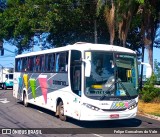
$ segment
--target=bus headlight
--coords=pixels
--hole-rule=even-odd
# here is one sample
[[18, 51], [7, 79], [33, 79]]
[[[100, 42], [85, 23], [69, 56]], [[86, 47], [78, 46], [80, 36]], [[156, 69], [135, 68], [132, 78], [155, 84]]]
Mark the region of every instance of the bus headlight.
[[135, 103], [137, 104], [134, 104], [127, 108], [130, 110], [134, 109], [137, 105], [139, 103]]
[[83, 105], [90, 109], [97, 111], [99, 111], [101, 109], [97, 107], [86, 103], [83, 103]]

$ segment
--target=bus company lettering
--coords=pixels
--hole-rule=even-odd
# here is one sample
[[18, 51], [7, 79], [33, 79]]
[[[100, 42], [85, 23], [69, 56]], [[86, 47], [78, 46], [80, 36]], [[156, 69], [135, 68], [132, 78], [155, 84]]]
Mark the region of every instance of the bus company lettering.
[[63, 81], [53, 80], [53, 84], [56, 85], [58, 85], [67, 86], [67, 85], [66, 81]]

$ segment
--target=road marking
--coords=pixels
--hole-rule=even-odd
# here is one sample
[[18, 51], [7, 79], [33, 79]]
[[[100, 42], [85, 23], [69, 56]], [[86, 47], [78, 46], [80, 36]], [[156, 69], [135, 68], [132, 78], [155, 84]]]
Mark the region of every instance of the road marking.
[[38, 110], [36, 110], [40, 113], [44, 113], [42, 111]]
[[6, 99], [8, 98], [4, 98], [0, 99], [0, 101], [8, 100]]
[[8, 98], [2, 98], [1, 100], [0, 98], [0, 102], [5, 104], [11, 102], [6, 99]]
[[103, 136], [96, 134], [91, 134], [98, 137], [103, 137]]

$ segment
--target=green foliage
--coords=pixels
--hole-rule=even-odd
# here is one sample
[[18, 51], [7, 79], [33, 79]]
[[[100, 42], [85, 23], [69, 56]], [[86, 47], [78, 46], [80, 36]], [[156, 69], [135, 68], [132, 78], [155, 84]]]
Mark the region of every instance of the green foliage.
[[146, 81], [145, 86], [151, 86], [151, 87], [155, 85], [156, 83], [156, 81], [157, 79], [155, 74], [151, 74], [153, 75], [148, 79], [147, 78], [147, 83]]
[[154, 61], [154, 72], [156, 76], [156, 77], [160, 79], [160, 66], [158, 65], [159, 63], [156, 58]]
[[160, 88], [156, 88], [153, 86], [147, 86], [145, 87], [144, 87], [141, 93], [142, 95], [142, 100], [145, 102], [151, 102], [156, 101], [156, 102], [160, 101], [159, 99], [158, 101], [158, 97], [160, 100]]
[[136, 0], [138, 3], [143, 4], [144, 4], [144, 0]]
[[[33, 40], [33, 36], [37, 34], [47, 33], [49, 34], [47, 39], [49, 43], [53, 46], [57, 47], [65, 45], [69, 43], [71, 44], [79, 41], [94, 42], [94, 29], [95, 11], [95, 7], [93, 10], [93, 1], [73, 0], [33, 0], [24, 0], [26, 1], [18, 0], [7, 0], [7, 8], [4, 12], [0, 14], [0, 29], [1, 27], [0, 35], [0, 39], [4, 39], [7, 40], [13, 44], [18, 47], [20, 53], [24, 50], [29, 50], [32, 46]], [[108, 32], [104, 23], [104, 20], [101, 14], [97, 19], [98, 39], [99, 43], [106, 43], [108, 36]]]
[[[55, 46], [56, 47], [77, 42], [77, 41], [94, 42], [94, 23], [96, 18], [97, 22], [98, 43], [109, 43], [109, 33], [106, 22], [104, 18], [104, 7], [107, 6], [110, 8], [113, 1], [116, 8], [115, 11], [115, 44], [119, 46], [119, 39], [118, 35], [119, 29], [118, 23], [127, 17], [127, 15], [133, 8], [138, 7], [141, 3], [142, 5], [148, 1], [140, 0], [132, 0], [128, 1], [120, 0], [112, 0], [107, 1], [99, 0], [41, 0], [7, 0], [7, 8], [0, 13], [0, 29], [1, 27], [0, 36], [0, 40], [4, 39], [9, 41], [13, 43], [18, 48], [20, 53], [24, 50], [28, 50], [32, 47], [33, 39], [34, 35], [39, 34], [45, 33], [49, 34], [47, 39], [51, 46]], [[129, 48], [136, 50], [142, 46], [142, 36], [140, 33], [140, 28], [142, 21], [141, 11], [139, 8], [139, 13], [135, 12], [132, 19], [128, 35], [127, 43]], [[156, 8], [152, 7], [152, 9], [157, 9], [159, 4], [158, 3]], [[157, 10], [151, 10], [151, 12], [157, 12]]]
[[155, 88], [154, 85], [156, 82], [156, 76], [153, 74], [150, 79], [148, 79], [143, 88], [141, 92], [140, 93], [141, 96], [143, 101], [146, 102], [150, 102], [154, 101], [159, 102], [160, 100], [160, 88]]

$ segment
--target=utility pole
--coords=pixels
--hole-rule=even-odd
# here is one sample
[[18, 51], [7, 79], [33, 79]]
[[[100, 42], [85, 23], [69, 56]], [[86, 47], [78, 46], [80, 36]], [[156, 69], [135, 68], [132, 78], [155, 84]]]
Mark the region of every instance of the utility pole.
[[4, 54], [3, 41], [0, 40], [0, 46], [1, 56], [5, 55]]
[[0, 63], [1, 67], [1, 80], [3, 83], [3, 67]]

